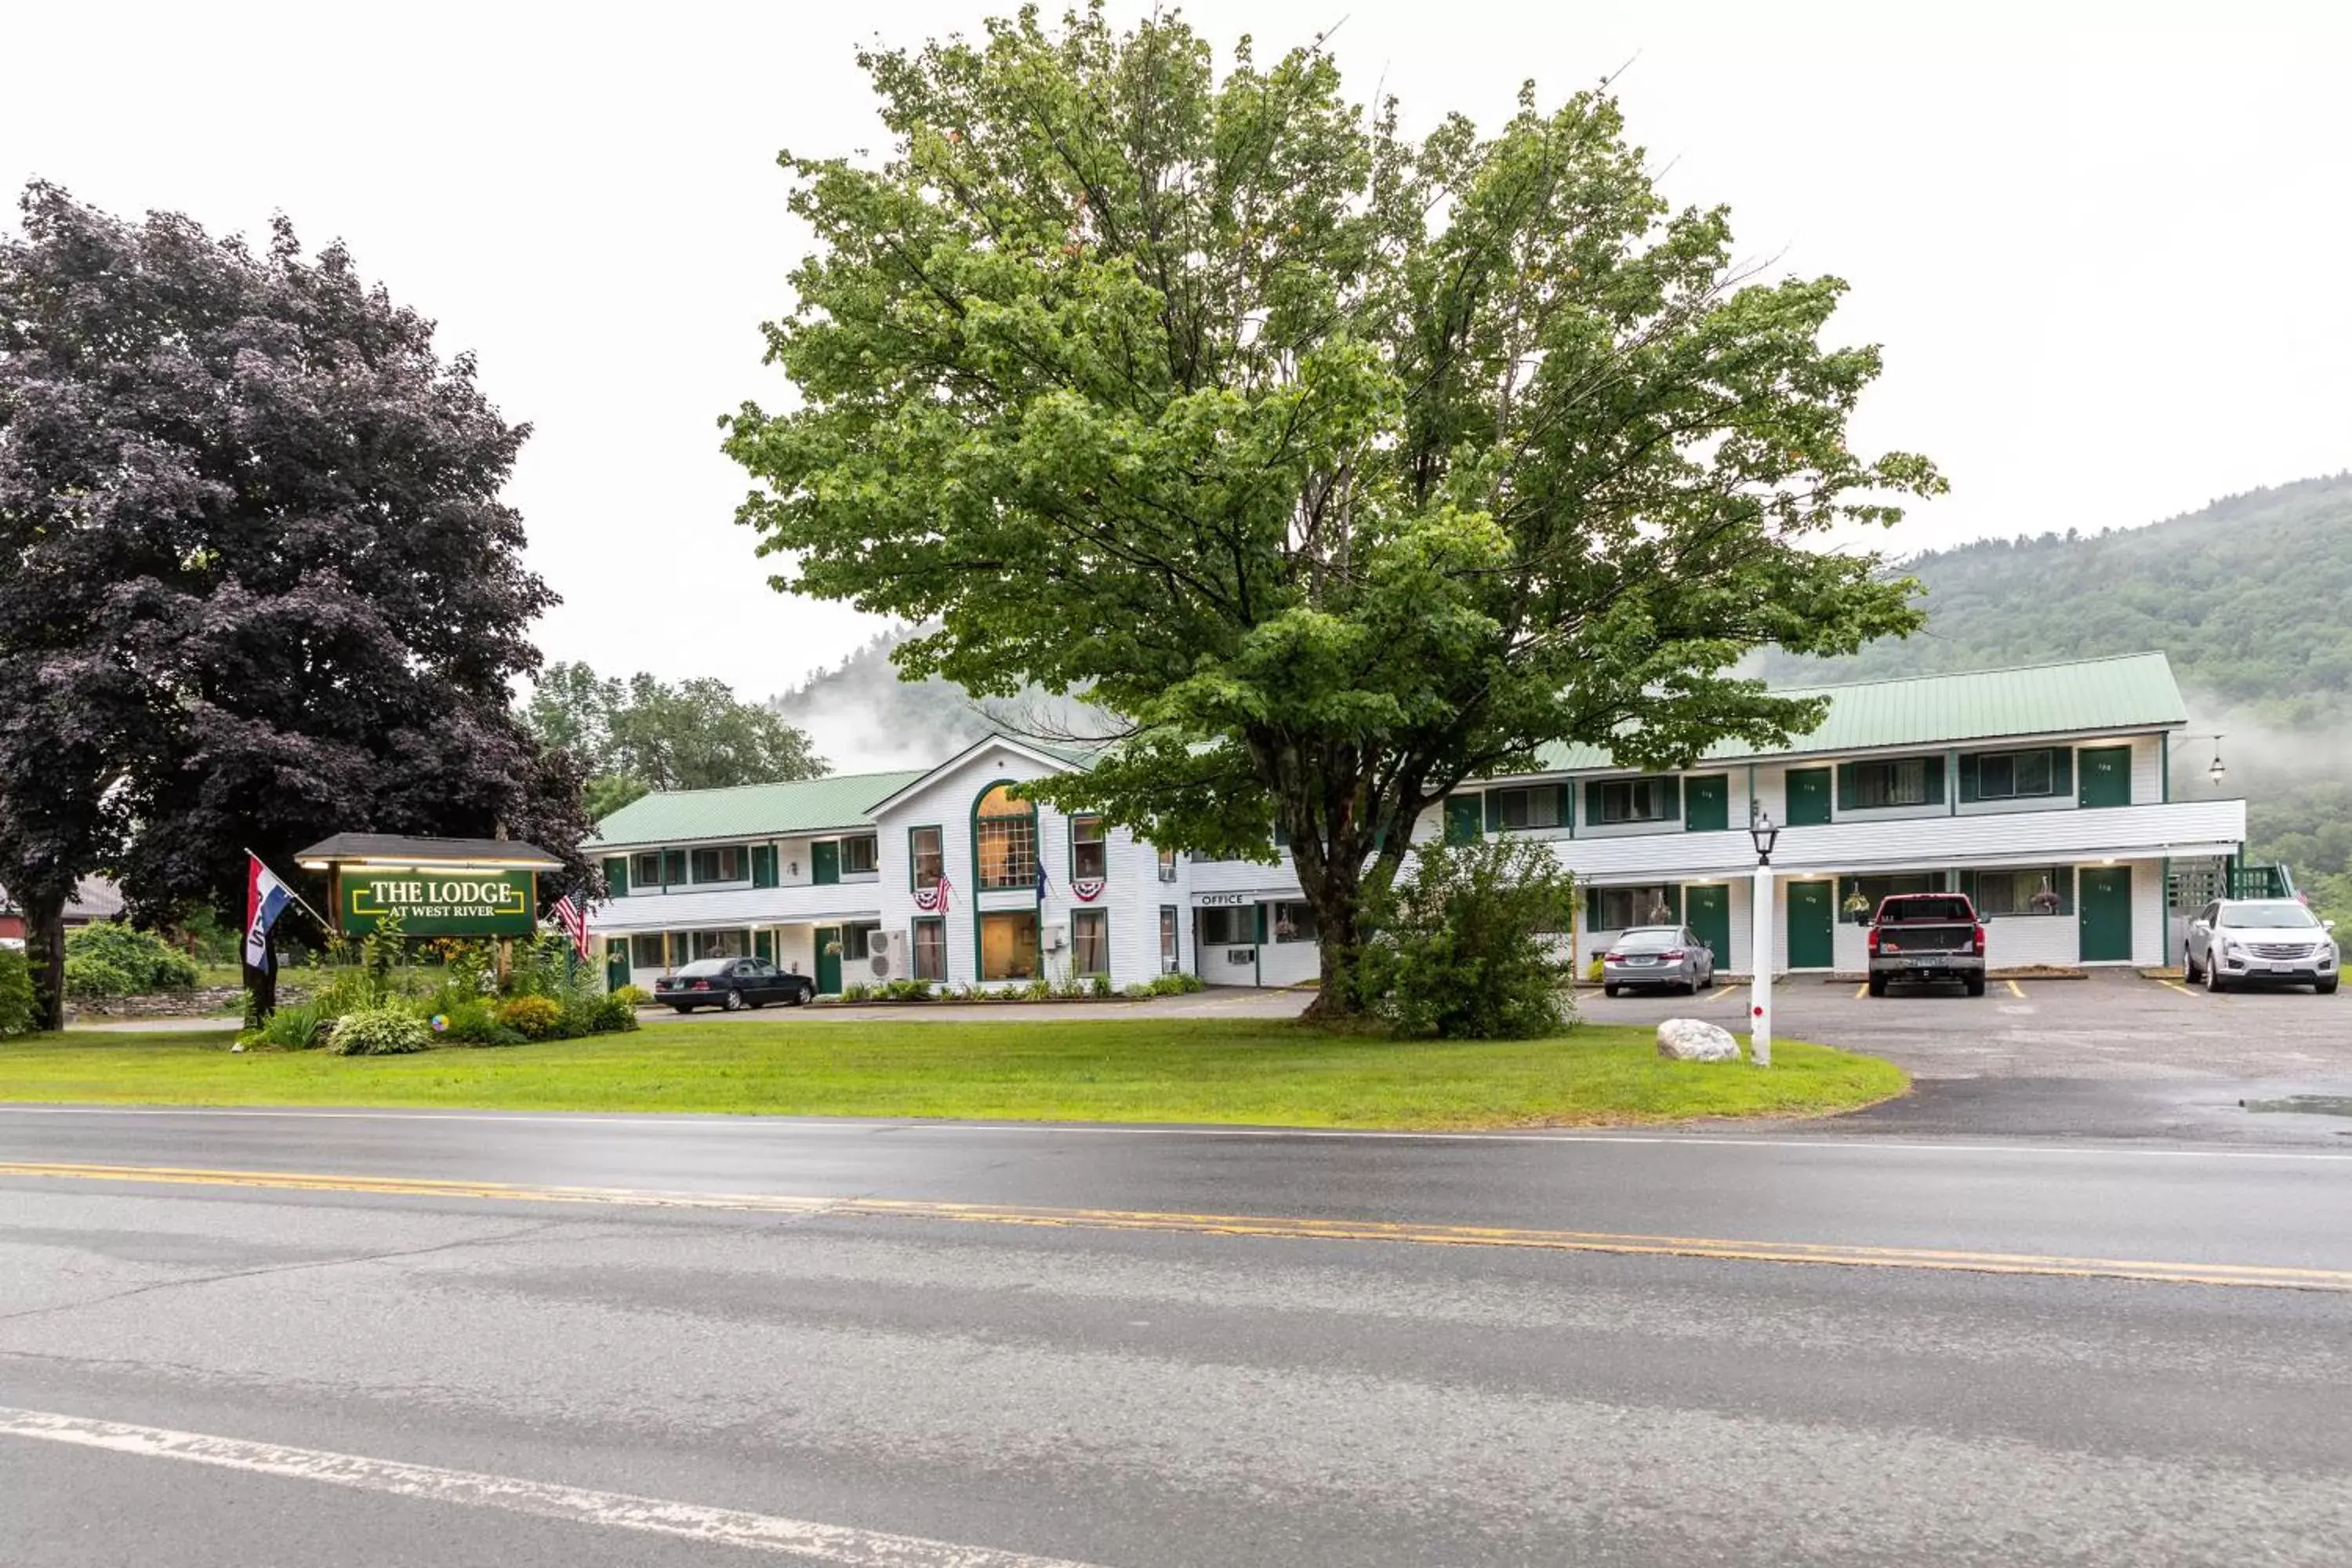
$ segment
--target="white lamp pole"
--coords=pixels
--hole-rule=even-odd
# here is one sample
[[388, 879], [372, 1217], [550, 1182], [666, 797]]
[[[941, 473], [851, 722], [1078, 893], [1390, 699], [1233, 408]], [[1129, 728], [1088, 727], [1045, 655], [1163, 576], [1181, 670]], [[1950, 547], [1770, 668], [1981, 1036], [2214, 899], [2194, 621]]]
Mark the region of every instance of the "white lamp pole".
[[1751, 1034], [1749, 1054], [1752, 1066], [1768, 1068], [1771, 1062], [1771, 999], [1775, 943], [1773, 929], [1774, 876], [1770, 867], [1770, 855], [1779, 832], [1767, 814], [1760, 814], [1749, 830], [1759, 858], [1752, 880], [1751, 942]]

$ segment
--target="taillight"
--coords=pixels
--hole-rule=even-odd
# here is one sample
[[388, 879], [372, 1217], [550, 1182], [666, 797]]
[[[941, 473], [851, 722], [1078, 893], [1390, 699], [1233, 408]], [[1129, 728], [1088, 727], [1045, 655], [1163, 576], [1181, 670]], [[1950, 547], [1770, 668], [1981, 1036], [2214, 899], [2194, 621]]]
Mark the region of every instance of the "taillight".
[[1622, 963], [1625, 955], [1619, 952], [1609, 952], [1604, 956], [1604, 962], [1611, 963]]
[[691, 988], [699, 991], [709, 990], [709, 982], [705, 979], [696, 979], [691, 984]]
[[1669, 950], [1663, 955], [1665, 960], [1677, 962], [1684, 960], [1687, 955], [1685, 950]]
[[1982, 956], [1986, 950], [1986, 931], [1980, 924], [1974, 928], [1973, 938], [1973, 951], [1978, 955]]
[[1881, 944], [1881, 931], [1874, 925], [1867, 931], [1867, 951], [1874, 954], [1879, 952]]

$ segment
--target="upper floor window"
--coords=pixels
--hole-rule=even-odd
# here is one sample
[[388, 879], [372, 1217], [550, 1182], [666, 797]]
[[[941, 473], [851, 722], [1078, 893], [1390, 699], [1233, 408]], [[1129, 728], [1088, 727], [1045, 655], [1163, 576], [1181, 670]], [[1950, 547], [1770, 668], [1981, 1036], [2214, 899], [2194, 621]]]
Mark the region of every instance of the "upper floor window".
[[1496, 789], [1486, 792], [1487, 812], [1494, 826], [1506, 830], [1553, 828], [1563, 826], [1564, 789], [1549, 784], [1531, 787]]
[[1593, 786], [1598, 810], [1592, 814], [1599, 823], [1609, 824], [1662, 821], [1676, 816], [1679, 808], [1673, 779], [1662, 777], [1601, 781]]
[[1157, 851], [1157, 863], [1158, 879], [1163, 883], [1171, 883], [1177, 880], [1177, 853], [1174, 849], [1162, 849]]
[[1944, 758], [1937, 756], [1873, 760], [1841, 764], [1838, 770], [1838, 806], [1844, 811], [1938, 805], [1944, 801]]
[[1008, 784], [997, 784], [982, 796], [975, 809], [975, 841], [978, 887], [981, 890], [1025, 888], [1034, 885], [1038, 872], [1035, 810], [1029, 802], [1013, 797]]
[[2074, 793], [2072, 750], [2045, 747], [2011, 752], [1964, 755], [1960, 761], [1960, 798], [1963, 802], [2061, 797]]
[[659, 890], [664, 883], [662, 854], [658, 851], [640, 852], [633, 857], [630, 871], [630, 881], [633, 889], [648, 892]]
[[1107, 843], [1105, 823], [1099, 816], [1073, 816], [1069, 820], [1071, 838], [1071, 875], [1073, 879], [1107, 879]]
[[919, 888], [935, 887], [945, 872], [943, 829], [938, 826], [925, 826], [909, 829], [910, 881], [912, 886]]
[[860, 837], [845, 838], [840, 841], [840, 868], [843, 874], [871, 873], [878, 869], [877, 836], [867, 835]]
[[740, 845], [695, 849], [692, 853], [692, 879], [698, 883], [748, 880], [750, 877], [748, 851]]

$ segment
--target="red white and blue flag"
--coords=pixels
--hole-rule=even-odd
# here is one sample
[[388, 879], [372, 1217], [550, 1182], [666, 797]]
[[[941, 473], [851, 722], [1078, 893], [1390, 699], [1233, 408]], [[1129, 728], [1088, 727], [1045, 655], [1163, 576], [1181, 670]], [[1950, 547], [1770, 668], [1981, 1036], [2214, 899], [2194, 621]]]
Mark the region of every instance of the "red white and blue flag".
[[951, 886], [943, 871], [934, 885], [927, 888], [918, 888], [913, 894], [913, 901], [918, 909], [926, 913], [942, 913], [949, 910]]
[[576, 952], [583, 962], [591, 956], [591, 949], [585, 908], [567, 893], [551, 907], [551, 915], [570, 937]]
[[244, 960], [247, 967], [266, 972], [273, 969], [268, 936], [273, 924], [295, 897], [290, 889], [248, 850], [248, 909], [244, 946]]

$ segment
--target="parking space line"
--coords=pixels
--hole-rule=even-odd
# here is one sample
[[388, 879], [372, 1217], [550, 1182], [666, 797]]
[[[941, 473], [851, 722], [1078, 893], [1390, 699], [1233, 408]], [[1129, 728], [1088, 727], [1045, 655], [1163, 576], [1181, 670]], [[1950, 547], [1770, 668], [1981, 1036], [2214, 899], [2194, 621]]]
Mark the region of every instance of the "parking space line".
[[1736, 984], [1726, 984], [1717, 990], [1710, 999], [1719, 1001], [1731, 994], [1738, 987]]
[[2011, 979], [2004, 982], [2012, 995], [2022, 1000], [2026, 994], [2015, 979]]
[[1855, 999], [1862, 999], [1868, 994], [1868, 983], [1865, 982], [1858, 985], [1854, 995]]

